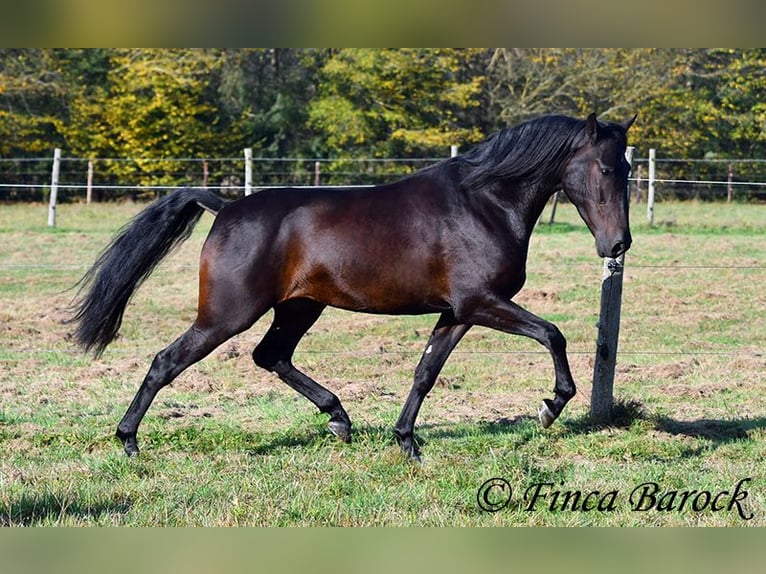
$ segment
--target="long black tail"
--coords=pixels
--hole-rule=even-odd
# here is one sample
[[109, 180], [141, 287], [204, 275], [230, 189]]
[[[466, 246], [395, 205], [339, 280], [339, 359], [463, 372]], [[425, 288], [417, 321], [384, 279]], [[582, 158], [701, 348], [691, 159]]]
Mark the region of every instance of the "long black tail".
[[71, 322], [76, 324], [75, 339], [86, 351], [91, 351], [98, 357], [115, 337], [119, 329], [126, 306], [135, 291], [166, 255], [190, 236], [204, 209], [217, 213], [227, 201], [209, 191], [201, 189], [182, 188], [164, 196], [139, 213], [133, 220], [123, 227], [80, 281], [77, 299], [73, 305]]

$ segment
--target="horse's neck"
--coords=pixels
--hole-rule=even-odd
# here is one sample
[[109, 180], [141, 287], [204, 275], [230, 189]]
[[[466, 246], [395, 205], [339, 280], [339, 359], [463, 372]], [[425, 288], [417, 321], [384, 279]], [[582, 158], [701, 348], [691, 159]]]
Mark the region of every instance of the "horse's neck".
[[549, 199], [559, 187], [552, 183], [534, 183], [521, 182], [515, 184], [509, 183], [498, 184], [487, 190], [486, 196], [489, 201], [494, 203], [498, 212], [503, 214], [509, 228], [508, 231], [521, 242], [527, 243]]

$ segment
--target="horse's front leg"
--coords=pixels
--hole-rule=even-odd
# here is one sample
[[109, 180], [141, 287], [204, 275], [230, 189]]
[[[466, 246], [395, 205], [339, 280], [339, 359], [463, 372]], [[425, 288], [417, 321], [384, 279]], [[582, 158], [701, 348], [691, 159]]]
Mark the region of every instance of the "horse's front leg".
[[567, 403], [575, 394], [576, 390], [566, 354], [566, 339], [555, 325], [533, 314], [516, 304], [500, 297], [491, 296], [486, 298], [465, 317], [459, 317], [466, 322], [484, 326], [508, 333], [530, 337], [546, 347], [551, 354], [555, 370], [554, 400], [544, 399], [539, 412], [539, 417], [543, 427], [547, 428], [558, 418]]
[[438, 375], [452, 351], [471, 326], [457, 323], [454, 316], [451, 312], [442, 314], [429, 339], [428, 344], [416, 369], [413, 386], [402, 410], [394, 429], [397, 440], [401, 448], [406, 455], [416, 462], [421, 462], [419, 449], [414, 436], [414, 424], [422, 404], [426, 396], [434, 386]]

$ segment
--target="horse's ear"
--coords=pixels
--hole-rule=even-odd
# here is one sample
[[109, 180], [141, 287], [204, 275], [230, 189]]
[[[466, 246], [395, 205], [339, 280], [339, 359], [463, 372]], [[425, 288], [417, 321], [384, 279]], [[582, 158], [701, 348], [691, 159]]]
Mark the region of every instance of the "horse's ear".
[[589, 115], [586, 120], [586, 133], [591, 141], [594, 145], [598, 140], [598, 125], [597, 116], [595, 112]]
[[625, 131], [627, 132], [631, 126], [632, 126], [635, 121], [637, 117], [637, 114], [633, 114], [635, 115], [620, 124], [624, 130]]

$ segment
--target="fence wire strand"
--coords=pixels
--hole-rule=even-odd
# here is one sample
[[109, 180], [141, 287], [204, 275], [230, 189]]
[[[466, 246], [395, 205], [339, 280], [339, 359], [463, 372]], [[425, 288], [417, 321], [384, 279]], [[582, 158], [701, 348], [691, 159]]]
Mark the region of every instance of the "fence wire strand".
[[[673, 356], [692, 357], [697, 356], [720, 357], [762, 357], [763, 353], [752, 351], [721, 351], [717, 350], [703, 351], [674, 351], [619, 349], [618, 356], [652, 357]], [[325, 350], [307, 349], [298, 350], [298, 354], [337, 356], [365, 356], [369, 357], [393, 355], [408, 355], [419, 356], [423, 351], [415, 349], [378, 350], [370, 351], [346, 349]], [[766, 265], [666, 265], [633, 264], [625, 266], [625, 272], [636, 269], [680, 271], [689, 270], [711, 270], [732, 269], [765, 270]], [[75, 349], [42, 349], [35, 347], [25, 347], [15, 349], [11, 347], [0, 350], [0, 355], [4, 355], [6, 360], [21, 361], [28, 357], [60, 354], [75, 356], [82, 354]], [[0, 271], [65, 271], [84, 270], [89, 266], [83, 263], [27, 264], [0, 264]], [[457, 349], [452, 353], [457, 356], [488, 355], [512, 356], [531, 355], [549, 355], [547, 350], [463, 350]], [[196, 271], [198, 265], [186, 264], [166, 264], [157, 270], [156, 275], [178, 271]], [[113, 349], [109, 352], [122, 355], [133, 354], [146, 354], [156, 352], [157, 349], [136, 348], [132, 349]], [[575, 356], [593, 356], [596, 350], [568, 349], [567, 354]], [[581, 263], [582, 267], [592, 267], [590, 263]]]
[[[698, 270], [748, 270], [761, 271], [766, 269], [766, 265], [735, 264], [727, 265], [692, 264], [658, 265], [631, 262], [624, 271], [630, 276], [635, 271], [665, 271], [671, 273]], [[205, 158], [87, 158], [65, 157], [61, 160], [74, 163], [95, 162], [178, 162], [183, 163], [232, 162], [241, 166], [245, 161], [243, 157]], [[86, 263], [63, 262], [54, 264], [38, 263], [0, 263], [0, 271], [7, 273], [30, 271], [43, 273], [79, 271], [89, 268]], [[618, 356], [718, 356], [723, 357], [752, 356], [761, 357], [760, 353], [748, 351], [670, 351], [619, 349]], [[150, 191], [163, 191], [177, 189], [181, 185], [130, 185], [57, 183], [60, 190], [84, 191], [88, 188], [105, 192], [121, 190]], [[654, 184], [664, 184], [753, 187], [766, 186], [766, 182], [719, 180], [708, 179], [656, 178]], [[19, 360], [35, 355], [58, 354], [75, 355], [80, 353], [73, 349], [43, 349], [32, 347], [15, 349], [11, 347], [0, 350], [4, 358]], [[363, 355], [374, 356], [411, 354], [419, 355], [421, 351], [411, 350], [361, 351], [357, 350], [308, 350], [298, 352], [311, 355]], [[436, 162], [445, 158], [349, 158], [341, 161], [349, 163], [412, 163], [423, 164]], [[474, 350], [458, 351], [453, 352], [458, 355], [548, 355], [547, 351], [494, 350], [490, 351]], [[276, 158], [252, 157], [255, 162], [314, 164], [318, 162], [329, 165], [333, 160], [325, 158]], [[657, 158], [657, 163], [756, 163], [766, 163], [766, 160], [679, 160]], [[50, 187], [49, 183], [0, 183], [0, 189], [15, 188], [46, 190]], [[175, 271], [196, 271], [197, 265], [170, 263], [157, 269], [158, 275]], [[34, 158], [0, 158], [0, 164], [52, 162], [50, 157]], [[246, 188], [242, 185], [205, 185], [208, 189], [224, 191], [240, 191]], [[157, 350], [134, 349], [109, 351], [123, 354], [148, 353]], [[574, 355], [593, 355], [595, 351], [571, 349], [567, 353]], [[648, 179], [632, 177], [630, 182], [646, 184]], [[254, 185], [254, 190], [284, 186]], [[590, 267], [590, 263], [583, 263], [577, 266]], [[634, 165], [645, 160], [636, 159]], [[309, 185], [290, 187], [315, 187]], [[370, 187], [363, 185], [355, 187]]]

